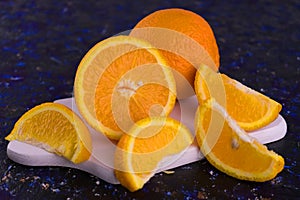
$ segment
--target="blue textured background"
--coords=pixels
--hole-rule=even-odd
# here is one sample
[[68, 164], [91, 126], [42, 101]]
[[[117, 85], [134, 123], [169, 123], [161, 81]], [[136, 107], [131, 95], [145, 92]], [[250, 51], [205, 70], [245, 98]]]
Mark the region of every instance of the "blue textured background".
[[[160, 1], [156, 0], [147, 2], [131, 1], [107, 2], [87, 0], [81, 1], [54, 0], [50, 1], [18, 0], [14, 1], [0, 1], [0, 139], [0, 199], [143, 199], [163, 198], [168, 199], [205, 199], [295, 199], [300, 196], [300, 90], [299, 86], [300, 74], [300, 1], [259, 1], [255, 0], [239, 1]], [[177, 168], [173, 175], [158, 174], [149, 181], [142, 190], [132, 194], [122, 187], [109, 184], [87, 173], [72, 169], [56, 167], [33, 167], [23, 166], [8, 159], [6, 153], [7, 142], [3, 139], [11, 130], [15, 122], [24, 112], [40, 103], [72, 96], [74, 74], [82, 57], [98, 41], [131, 28], [144, 16], [155, 10], [169, 7], [179, 7], [189, 9], [203, 16], [213, 28], [221, 54], [221, 71], [255, 89], [282, 103], [283, 109], [281, 113], [288, 123], [288, 132], [285, 138], [267, 146], [284, 156], [286, 164], [284, 170], [273, 180], [263, 183], [241, 181], [230, 177], [216, 170], [205, 160]]]

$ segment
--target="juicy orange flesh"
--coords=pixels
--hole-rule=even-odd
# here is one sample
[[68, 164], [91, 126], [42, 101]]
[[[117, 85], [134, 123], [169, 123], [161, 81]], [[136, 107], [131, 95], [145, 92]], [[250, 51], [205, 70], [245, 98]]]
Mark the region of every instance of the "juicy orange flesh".
[[[222, 80], [222, 85], [215, 84], [210, 86], [210, 88], [207, 86], [205, 78], [201, 75], [197, 74], [197, 80], [195, 81], [196, 87], [196, 92], [198, 100], [200, 105], [204, 103], [207, 100], [213, 97], [219, 103], [225, 107], [224, 104], [226, 104], [226, 110], [228, 113], [244, 130], [249, 131], [255, 130], [261, 128], [265, 126], [276, 119], [280, 111], [282, 106], [277, 102], [262, 94], [246, 86], [231, 78], [226, 75], [213, 72], [207, 70], [203, 72], [209, 72], [207, 77], [212, 79], [212, 80], [218, 76], [220, 76]], [[225, 90], [225, 97], [222, 97], [221, 91]], [[222, 102], [224, 98], [226, 99], [226, 103]], [[205, 70], [205, 68], [201, 68], [200, 70]]]
[[[254, 148], [251, 144], [241, 139], [229, 125], [228, 122], [225, 122], [220, 136], [215, 145], [211, 145], [215, 140], [207, 140], [209, 145], [212, 149], [211, 151], [215, 156], [221, 160], [224, 165], [227, 165], [237, 169], [242, 169], [243, 171], [254, 172], [258, 173], [264, 171], [269, 167], [272, 162], [272, 157], [266, 153], [262, 153], [258, 150]], [[207, 110], [205, 114], [203, 125], [203, 128], [206, 134], [210, 123], [211, 115], [211, 110]], [[259, 149], [264, 152], [267, 152], [267, 148], [260, 144], [256, 143]], [[219, 113], [215, 112], [217, 118], [223, 118]]]
[[178, 132], [178, 130], [168, 126], [163, 126], [165, 127], [156, 126], [158, 127], [148, 127], [141, 131], [140, 136], [140, 137], [135, 139], [135, 141], [132, 153], [149, 153], [157, 151], [162, 149], [166, 147], [174, 141]]
[[[61, 141], [77, 141], [76, 135], [77, 135], [76, 131], [73, 126], [68, 119], [64, 117], [61, 113], [54, 111], [43, 111], [33, 116], [27, 120], [23, 122], [22, 128], [18, 133], [21, 141], [27, 141], [34, 144], [35, 143], [38, 145], [49, 145], [45, 148], [51, 148], [50, 151], [55, 149], [55, 152], [61, 155], [63, 154], [66, 158], [71, 159], [73, 155], [76, 148], [74, 143], [69, 142], [65, 142], [63, 146], [58, 146], [58, 144], [61, 144]], [[28, 134], [22, 134], [26, 132]], [[48, 139], [51, 138], [51, 140]]]
[[[222, 77], [224, 85], [225, 85], [227, 108], [226, 108], [228, 112], [232, 117], [240, 122], [252, 122], [261, 119], [261, 117], [265, 115], [265, 114], [268, 110], [267, 104], [264, 99], [260, 98], [252, 93], [246, 93], [242, 90], [238, 90], [234, 84], [232, 84], [229, 77], [223, 74], [222, 73]], [[247, 109], [247, 113], [251, 113], [251, 115], [244, 113], [246, 114], [241, 114], [241, 112], [240, 108], [245, 108], [246, 111]]]
[[[178, 153], [189, 146], [192, 142], [192, 139], [183, 133], [183, 129], [177, 125], [173, 126], [168, 125], [166, 126], [157, 126], [152, 126], [144, 127], [140, 131], [138, 137], [133, 138], [132, 136], [127, 135], [123, 135], [117, 146], [124, 150], [121, 154], [119, 153], [115, 155], [119, 156], [122, 155], [122, 157], [117, 161], [122, 163], [116, 165], [117, 167], [123, 165], [125, 161], [121, 161], [124, 159], [130, 159], [132, 169], [128, 169], [125, 165], [125, 169], [117, 170], [126, 172], [129, 171], [141, 177], [147, 177], [150, 173], [154, 171], [160, 161], [167, 156], [170, 156]], [[133, 149], [130, 149], [128, 144], [133, 143]]]
[[204, 102], [212, 97], [216, 99], [218, 103], [224, 106], [224, 105], [229, 102], [226, 102], [226, 96], [227, 96], [225, 88], [222, 77], [219, 76], [219, 73], [213, 71], [205, 65], [201, 65], [197, 74], [196, 73], [195, 88], [195, 93], [196, 93], [199, 104], [201, 106]]
[[[83, 100], [85, 105], [89, 111], [89, 113], [94, 114], [95, 110], [94, 111], [95, 107], [94, 102], [97, 106], [97, 99], [92, 103], [90, 101], [95, 99], [95, 94], [96, 88], [99, 82], [99, 78], [103, 72], [104, 73], [108, 66], [112, 64], [112, 63], [118, 56], [122, 55], [127, 52], [134, 51], [137, 47], [130, 44], [125, 43], [121, 45], [109, 46], [97, 53], [94, 52], [87, 58], [83, 61], [89, 65], [85, 71], [83, 76], [84, 80], [82, 86], [84, 93], [84, 98]], [[106, 88], [102, 92], [102, 96], [98, 97], [105, 98], [106, 94]], [[104, 89], [105, 88], [112, 86], [109, 82], [104, 85]], [[108, 79], [110, 82], [112, 75], [117, 75], [118, 74], [111, 74]], [[127, 69], [119, 71], [120, 75]], [[100, 103], [105, 102], [105, 99], [101, 99]], [[119, 65], [119, 67], [125, 67], [123, 65]], [[91, 59], [95, 54], [97, 55], [92, 59]], [[119, 69], [112, 69], [111, 67], [111, 71]], [[106, 79], [106, 76], [101, 78]], [[106, 80], [102, 80], [103, 83]], [[108, 93], [111, 90], [107, 90]]]
[[[152, 83], [154, 84], [148, 84], [141, 87], [137, 89], [136, 93], [130, 98], [129, 107], [130, 105], [131, 116], [134, 122], [147, 117], [151, 114], [154, 116], [164, 115], [163, 112], [164, 112], [162, 107], [166, 105], [168, 100], [169, 93], [169, 89], [164, 86], [157, 84]], [[155, 98], [148, 98], [152, 96], [155, 96]]]
[[[150, 130], [142, 130], [152, 134], [158, 129], [162, 128], [158, 133], [148, 138], [137, 138], [135, 141], [132, 153], [132, 164], [134, 172], [142, 172], [138, 175], [143, 177], [143, 173], [148, 172], [152, 172], [157, 166], [157, 165], [165, 156], [175, 154], [181, 150], [187, 147], [188, 144], [184, 141], [184, 138], [180, 138], [180, 134], [177, 134], [179, 130], [171, 127], [166, 126], [164, 127], [157, 127], [147, 128]], [[155, 129], [152, 131], [149, 129]], [[147, 175], [149, 174], [144, 174]]]
[[[145, 113], [149, 111], [149, 115], [164, 115], [163, 113], [169, 114], [174, 106], [176, 98], [176, 86], [171, 70], [158, 50], [145, 41], [129, 36], [115, 36], [102, 41], [97, 44], [85, 55], [80, 64], [76, 74], [74, 88], [74, 92], [78, 108], [81, 114], [92, 127], [98, 131], [101, 132], [111, 139], [115, 140], [119, 140], [122, 134], [126, 132], [131, 128], [135, 121], [145, 117]], [[146, 90], [142, 88], [147, 87], [147, 93], [148, 97], [147, 101], [139, 102], [142, 96], [145, 100]], [[149, 105], [152, 101], [154, 105]]]
[[162, 117], [151, 117], [153, 118], [148, 118], [138, 121], [134, 127], [129, 131], [130, 135], [124, 134], [119, 141], [116, 149], [114, 162], [115, 170], [115, 175], [122, 185], [131, 191], [135, 191], [143, 187], [144, 184], [153, 176], [157, 169], [160, 169], [169, 165], [181, 156], [180, 151], [181, 152], [193, 143], [193, 137], [187, 128], [178, 122], [170, 118]]
[[[97, 119], [104, 125], [112, 128], [117, 131], [120, 130], [114, 119], [112, 111], [111, 103], [112, 95], [114, 90], [117, 86], [117, 84], [122, 77], [127, 72], [135, 67], [151, 63], [157, 63], [156, 58], [150, 53], [146, 50], [142, 49], [138, 49], [127, 53], [123, 55], [118, 58], [106, 68], [99, 80], [96, 90], [95, 99], [95, 108]], [[128, 88], [128, 90], [132, 90], [132, 88]]]

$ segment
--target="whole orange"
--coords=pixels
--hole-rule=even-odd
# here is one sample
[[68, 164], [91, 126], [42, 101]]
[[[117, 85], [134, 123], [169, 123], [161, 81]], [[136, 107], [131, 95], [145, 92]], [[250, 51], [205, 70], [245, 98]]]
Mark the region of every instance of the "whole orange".
[[181, 99], [195, 94], [193, 88], [196, 70], [202, 64], [209, 66], [218, 72], [219, 67], [219, 58], [220, 60], [219, 52], [215, 37], [211, 27], [206, 20], [199, 15], [191, 11], [178, 8], [169, 8], [171, 9], [158, 10], [148, 15], [138, 22], [135, 27], [131, 30], [130, 35], [136, 37], [146, 40], [161, 51], [170, 67], [175, 70], [175, 77], [177, 89], [177, 98]]

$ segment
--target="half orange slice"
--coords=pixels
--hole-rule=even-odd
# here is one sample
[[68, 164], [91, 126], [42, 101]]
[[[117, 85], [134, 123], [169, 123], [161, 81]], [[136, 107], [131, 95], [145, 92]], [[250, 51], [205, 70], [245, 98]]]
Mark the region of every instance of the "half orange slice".
[[149, 116], [166, 116], [170, 113], [174, 106], [176, 98], [176, 88], [173, 74], [160, 53], [147, 42], [130, 36], [116, 36], [104, 40], [95, 45], [83, 58], [78, 68], [75, 79], [74, 88], [74, 93], [77, 106], [81, 114], [90, 125], [97, 130], [103, 133], [111, 139], [118, 140], [124, 132], [127, 132], [134, 123], [139, 120]]

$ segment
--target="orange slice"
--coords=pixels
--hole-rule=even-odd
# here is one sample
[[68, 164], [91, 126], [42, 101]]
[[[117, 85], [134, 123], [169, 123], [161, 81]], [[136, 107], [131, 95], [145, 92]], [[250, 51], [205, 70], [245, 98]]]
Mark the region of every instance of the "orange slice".
[[232, 119], [221, 105], [217, 103], [214, 99], [210, 99], [202, 104], [197, 110], [195, 119], [196, 135], [197, 141], [202, 152], [210, 163], [222, 172], [239, 179], [261, 182], [269, 180], [275, 177], [284, 167], [284, 159], [279, 155], [272, 151], [269, 151], [266, 146], [259, 143], [254, 139], [247, 135], [245, 131], [239, 127], [237, 123]]
[[75, 79], [74, 88], [74, 92], [76, 103], [81, 114], [88, 123], [95, 129], [103, 133], [111, 139], [118, 140], [124, 132], [127, 132], [134, 123], [139, 120], [149, 116], [166, 116], [170, 113], [174, 106], [176, 98], [176, 88], [174, 78], [170, 68], [166, 64], [160, 53], [148, 43], [140, 39], [128, 36], [115, 36], [102, 41], [95, 45], [83, 58], [78, 68]]
[[[214, 72], [207, 67], [203, 66], [196, 72], [195, 85], [195, 90], [199, 103], [201, 104], [208, 99], [212, 97], [216, 99], [218, 103], [222, 105], [233, 119], [238, 123], [240, 127], [247, 131], [252, 131], [261, 128], [265, 126], [277, 118], [282, 107], [279, 103], [268, 97], [254, 90], [231, 78], [224, 74]], [[215, 81], [219, 79], [223, 81]]]
[[70, 109], [63, 105], [55, 103], [44, 103], [27, 111], [16, 123], [12, 131], [5, 139], [11, 141], [16, 140], [30, 144], [44, 149], [48, 151], [62, 156], [75, 163], [79, 163], [88, 160], [90, 156], [92, 148], [92, 143], [88, 129], [80, 118], [73, 112]]
[[193, 137], [189, 130], [181, 123], [171, 118], [157, 117], [146, 118], [137, 122], [134, 127], [130, 130], [128, 135], [124, 134], [119, 141], [117, 145], [117, 149], [115, 153], [115, 175], [122, 185], [131, 191], [135, 191], [143, 187], [143, 186], [155, 173], [157, 169], [167, 166], [179, 158], [181, 152], [187, 148], [193, 141]]

